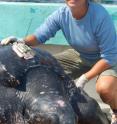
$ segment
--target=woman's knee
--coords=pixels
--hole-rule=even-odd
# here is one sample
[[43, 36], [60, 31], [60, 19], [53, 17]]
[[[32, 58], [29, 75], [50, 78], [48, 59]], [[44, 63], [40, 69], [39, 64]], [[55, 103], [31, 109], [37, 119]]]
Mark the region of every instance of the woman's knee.
[[96, 86], [96, 90], [104, 102], [106, 102], [106, 103], [112, 100], [113, 99], [115, 87], [117, 87], [117, 79], [115, 77], [111, 76], [100, 76], [98, 80], [97, 81]]

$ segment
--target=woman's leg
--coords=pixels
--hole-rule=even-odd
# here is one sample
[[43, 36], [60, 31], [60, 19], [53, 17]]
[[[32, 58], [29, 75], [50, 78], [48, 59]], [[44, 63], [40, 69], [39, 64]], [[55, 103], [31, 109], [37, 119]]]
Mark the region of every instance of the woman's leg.
[[99, 77], [96, 84], [96, 89], [100, 96], [103, 102], [108, 103], [106, 104], [110, 105], [111, 108], [113, 112], [112, 122], [114, 118], [114, 121], [116, 121], [111, 123], [113, 124], [117, 124], [117, 68], [111, 68], [113, 69], [109, 69], [103, 72]]
[[105, 103], [109, 104], [112, 109], [117, 109], [117, 78], [113, 76], [100, 76], [98, 80], [97, 81], [96, 85], [96, 89], [102, 99]]

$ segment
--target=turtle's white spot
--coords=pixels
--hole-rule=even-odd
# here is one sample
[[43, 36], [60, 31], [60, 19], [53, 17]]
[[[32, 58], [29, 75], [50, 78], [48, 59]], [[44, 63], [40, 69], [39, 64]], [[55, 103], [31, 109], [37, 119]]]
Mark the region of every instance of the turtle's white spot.
[[42, 91], [41, 93], [40, 91], [40, 94], [44, 94], [46, 93]]
[[63, 100], [59, 100], [58, 99], [57, 104], [59, 104], [59, 106], [64, 107], [65, 106], [65, 102]]

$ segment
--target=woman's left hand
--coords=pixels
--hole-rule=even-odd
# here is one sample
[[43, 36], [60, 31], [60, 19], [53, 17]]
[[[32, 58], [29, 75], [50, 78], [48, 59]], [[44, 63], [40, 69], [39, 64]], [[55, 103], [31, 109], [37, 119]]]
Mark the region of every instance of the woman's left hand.
[[83, 89], [85, 85], [89, 80], [87, 78], [85, 74], [81, 75], [78, 79], [75, 80], [75, 84], [77, 88], [79, 87]]

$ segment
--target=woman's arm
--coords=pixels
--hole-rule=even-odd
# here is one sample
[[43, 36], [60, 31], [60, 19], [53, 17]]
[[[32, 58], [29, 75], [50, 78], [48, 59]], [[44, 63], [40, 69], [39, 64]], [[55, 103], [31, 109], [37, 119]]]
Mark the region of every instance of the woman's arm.
[[88, 80], [89, 80], [98, 75], [107, 69], [111, 67], [106, 61], [107, 60], [102, 59], [98, 61], [90, 70], [86, 73], [85, 74]]
[[25, 43], [29, 46], [36, 46], [42, 43], [38, 41], [35, 35], [31, 34], [33, 35], [28, 35], [28, 36], [24, 38]]
[[100, 60], [86, 73], [82, 75], [77, 79], [76, 79], [75, 83], [76, 87], [84, 88], [85, 84], [90, 80], [101, 73], [105, 70], [111, 67], [106, 61], [107, 60], [102, 59]]

